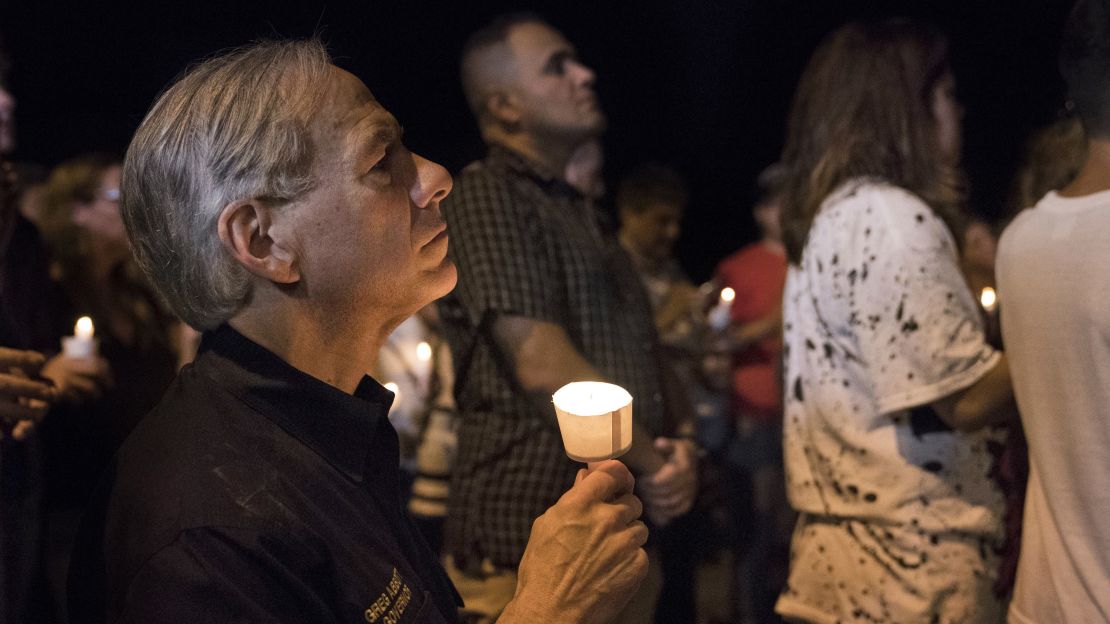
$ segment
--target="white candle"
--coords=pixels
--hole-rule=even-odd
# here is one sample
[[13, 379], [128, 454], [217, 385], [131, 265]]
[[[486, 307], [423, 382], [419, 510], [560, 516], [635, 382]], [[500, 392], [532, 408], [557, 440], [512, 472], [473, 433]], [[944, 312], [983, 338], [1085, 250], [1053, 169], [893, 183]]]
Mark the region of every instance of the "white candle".
[[75, 358], [88, 358], [95, 357], [98, 351], [96, 339], [94, 337], [94, 326], [90, 317], [84, 316], [76, 321], [74, 336], [68, 336], [61, 338], [64, 357]]
[[729, 324], [731, 313], [731, 305], [735, 298], [735, 290], [729, 287], [722, 288], [719, 302], [710, 310], [708, 320], [709, 324], [714, 331], [723, 331]]
[[997, 296], [996, 292], [993, 288], [988, 286], [983, 288], [980, 293], [980, 303], [984, 310], [989, 313], [993, 313], [997, 306]]
[[571, 459], [582, 462], [592, 462], [619, 457], [630, 449], [632, 442], [632, 397], [625, 389], [613, 384], [601, 382], [573, 382], [562, 387], [552, 396], [565, 449]]
[[417, 359], [421, 362], [426, 362], [430, 361], [433, 355], [431, 346], [428, 342], [422, 341], [416, 346], [416, 353]]

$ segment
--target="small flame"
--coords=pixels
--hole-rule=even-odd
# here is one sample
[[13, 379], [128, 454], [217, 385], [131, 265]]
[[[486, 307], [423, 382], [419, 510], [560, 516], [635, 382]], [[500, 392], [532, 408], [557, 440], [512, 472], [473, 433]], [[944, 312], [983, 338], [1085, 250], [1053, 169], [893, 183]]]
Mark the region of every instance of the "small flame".
[[994, 308], [997, 303], [997, 295], [995, 291], [992, 287], [985, 287], [981, 290], [980, 297], [980, 303], [985, 310], [990, 311]]
[[394, 398], [393, 405], [395, 406], [401, 403], [402, 401], [401, 393], [398, 384], [394, 382], [387, 382], [383, 384], [385, 388], [394, 394]]
[[416, 355], [419, 361], [426, 362], [431, 360], [433, 352], [430, 344], [423, 341], [416, 346]]
[[75, 327], [75, 336], [79, 338], [89, 339], [93, 337], [94, 333], [94, 326], [91, 318], [87, 316], [82, 316], [77, 321]]
[[720, 297], [721, 301], [726, 303], [730, 303], [734, 301], [735, 297], [735, 292], [733, 288], [729, 287], [725, 287], [721, 292]]

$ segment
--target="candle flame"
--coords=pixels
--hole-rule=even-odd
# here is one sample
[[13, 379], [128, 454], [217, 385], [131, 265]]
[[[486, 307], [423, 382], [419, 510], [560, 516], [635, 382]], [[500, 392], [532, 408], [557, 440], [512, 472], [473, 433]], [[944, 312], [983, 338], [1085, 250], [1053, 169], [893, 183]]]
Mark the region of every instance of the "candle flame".
[[431, 360], [433, 352], [429, 343], [422, 341], [416, 346], [416, 355], [419, 361], [424, 362]]
[[398, 384], [394, 382], [387, 382], [382, 385], [394, 394], [394, 398], [393, 405], [395, 406], [400, 404], [402, 400], [400, 389]]
[[94, 334], [94, 326], [91, 318], [87, 316], [82, 316], [77, 321], [75, 327], [75, 336], [87, 339], [92, 338]]
[[994, 307], [997, 302], [997, 295], [994, 289], [990, 287], [985, 287], [981, 290], [980, 297], [980, 302], [983, 308], [989, 311]]
[[735, 298], [735, 292], [733, 288], [729, 287], [725, 287], [721, 292], [720, 297], [722, 302], [731, 303]]

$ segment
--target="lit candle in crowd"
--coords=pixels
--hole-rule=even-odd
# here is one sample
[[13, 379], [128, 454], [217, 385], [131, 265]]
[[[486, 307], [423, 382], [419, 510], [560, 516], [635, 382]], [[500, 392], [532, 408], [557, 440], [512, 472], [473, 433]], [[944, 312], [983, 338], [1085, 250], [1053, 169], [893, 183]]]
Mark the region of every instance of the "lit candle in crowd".
[[397, 383], [390, 381], [383, 384], [383, 387], [392, 392], [395, 396], [393, 404], [396, 405], [400, 403], [401, 399], [401, 395], [399, 387]]
[[62, 337], [62, 347], [64, 356], [71, 358], [88, 358], [97, 356], [97, 344], [94, 335], [94, 326], [90, 317], [84, 316], [77, 320], [73, 336]]
[[632, 397], [623, 387], [603, 382], [573, 382], [562, 387], [552, 396], [566, 453], [573, 460], [583, 462], [594, 462], [619, 457], [630, 449], [632, 442]]
[[983, 288], [980, 293], [980, 302], [983, 309], [989, 313], [993, 313], [997, 306], [997, 296], [996, 292], [993, 288], [988, 286]]
[[726, 287], [721, 290], [719, 302], [710, 310], [708, 321], [711, 327], [716, 331], [723, 331], [729, 324], [732, 303], [735, 298], [735, 290], [729, 287]]

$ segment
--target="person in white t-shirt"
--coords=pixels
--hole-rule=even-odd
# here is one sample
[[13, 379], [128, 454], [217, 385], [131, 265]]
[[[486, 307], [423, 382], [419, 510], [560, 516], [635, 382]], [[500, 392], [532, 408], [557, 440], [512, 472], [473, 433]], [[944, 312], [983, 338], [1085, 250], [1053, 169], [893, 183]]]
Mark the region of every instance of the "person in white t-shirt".
[[1065, 27], [1059, 64], [1071, 99], [1087, 134], [1087, 159], [1075, 179], [1058, 191], [1049, 192], [1035, 207], [1020, 214], [1005, 231], [1000, 244], [997, 269], [1005, 345], [1011, 355], [1016, 395], [1029, 446], [1030, 474], [1024, 513], [1024, 528], [1016, 585], [1008, 619], [1013, 624], [1110, 622], [1110, 346], [1110, 185], [1110, 1], [1081, 0], [1073, 9]]
[[783, 206], [784, 239], [790, 263], [784, 300], [784, 447], [789, 499], [800, 515], [792, 543], [791, 571], [775, 610], [789, 619], [812, 622], [999, 622], [1003, 604], [993, 595], [1003, 498], [990, 477], [993, 424], [1012, 417], [1012, 396], [1006, 358], [987, 344], [979, 310], [961, 274], [952, 230], [960, 215], [959, 167], [961, 109], [955, 99], [945, 37], [930, 26], [905, 20], [843, 26], [823, 41], [803, 74], [795, 96], [783, 160], [789, 171]]

